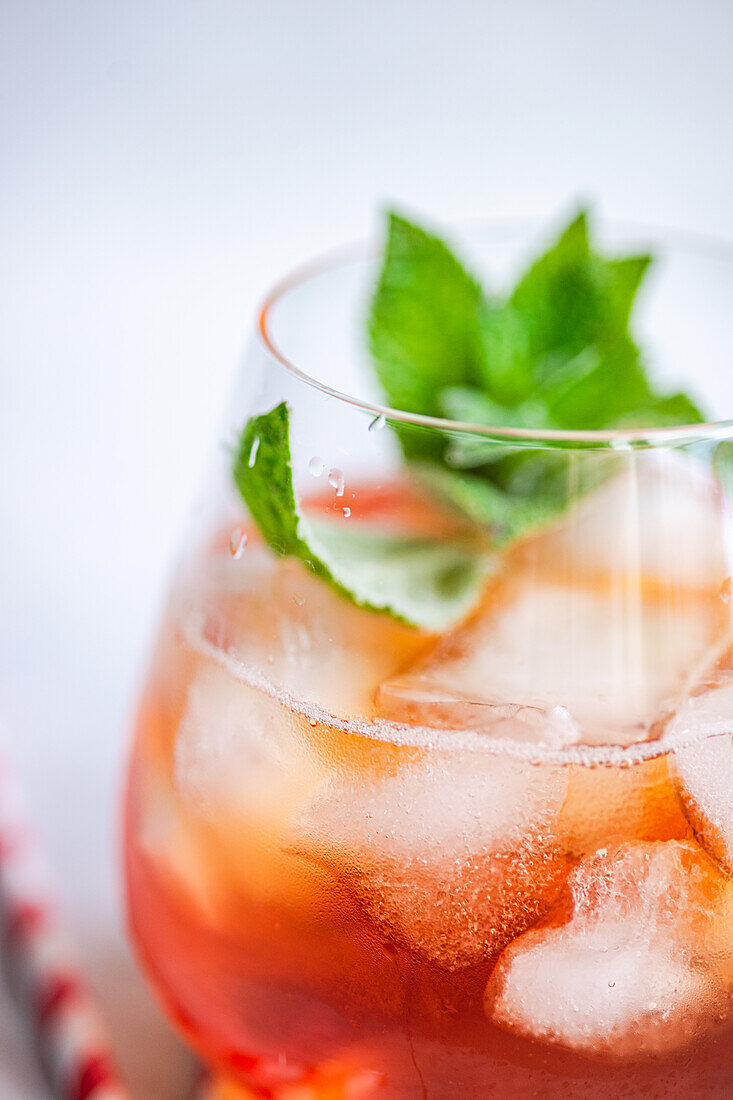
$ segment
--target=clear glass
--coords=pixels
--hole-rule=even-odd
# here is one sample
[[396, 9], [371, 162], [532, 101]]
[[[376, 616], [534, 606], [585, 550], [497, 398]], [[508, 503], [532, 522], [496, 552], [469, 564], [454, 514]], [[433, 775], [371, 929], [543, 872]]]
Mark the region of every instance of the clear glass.
[[[128, 781], [125, 846], [129, 922], [142, 965], [172, 1018], [201, 1057], [247, 1096], [336, 1100], [483, 1100], [487, 1097], [729, 1097], [733, 1090], [733, 672], [730, 613], [731, 508], [720, 458], [733, 434], [731, 422], [644, 433], [517, 433], [391, 414], [403, 431], [485, 441], [547, 457], [569, 506], [556, 520], [504, 551], [476, 610], [439, 636], [352, 606], [294, 560], [278, 558], [264, 547], [231, 483], [231, 453], [223, 446], [178, 567], [139, 713]], [[366, 364], [362, 326], [375, 262], [364, 252], [324, 262], [286, 281], [267, 301], [229, 414], [228, 443], [250, 416], [285, 400], [291, 405], [294, 471], [304, 509], [336, 524], [366, 524], [453, 540], [465, 535], [465, 520], [431, 497], [405, 467]], [[689, 388], [718, 416], [733, 411], [733, 265], [723, 249], [616, 229], [613, 240], [653, 247], [661, 262], [641, 308], [640, 326], [660, 379]], [[501, 280], [536, 236], [516, 229], [466, 234], [477, 267]]]

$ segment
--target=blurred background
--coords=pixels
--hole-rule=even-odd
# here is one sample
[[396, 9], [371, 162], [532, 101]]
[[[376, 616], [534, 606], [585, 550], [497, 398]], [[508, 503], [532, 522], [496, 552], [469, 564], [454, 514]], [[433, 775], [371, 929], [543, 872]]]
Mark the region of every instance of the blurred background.
[[[374, 232], [380, 204], [395, 201], [439, 221], [559, 214], [577, 197], [592, 201], [607, 216], [700, 231], [733, 241], [733, 160], [728, 139], [733, 98], [733, 6], [726, 0], [557, 0], [370, 1], [226, 0], [5, 0], [0, 7], [0, 141], [3, 163], [0, 227], [0, 726], [27, 784], [69, 919], [114, 1029], [119, 1056], [141, 1100], [181, 1098], [188, 1067], [133, 969], [124, 941], [118, 870], [118, 806], [127, 731], [169, 569], [214, 446], [258, 298], [282, 271], [322, 249]], [[0, 1094], [6, 1100], [44, 1095], [13, 1019], [0, 1009]]]

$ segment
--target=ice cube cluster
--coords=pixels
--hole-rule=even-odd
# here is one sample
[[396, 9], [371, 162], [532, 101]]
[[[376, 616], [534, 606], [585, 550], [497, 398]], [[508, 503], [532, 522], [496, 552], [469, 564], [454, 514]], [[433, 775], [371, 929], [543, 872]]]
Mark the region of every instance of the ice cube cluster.
[[661, 1053], [693, 1043], [702, 1033], [729, 1020], [733, 1006], [729, 972], [733, 940], [730, 924], [733, 887], [694, 843], [670, 841], [602, 849], [579, 864], [569, 875], [567, 889], [542, 927], [526, 932], [506, 949], [490, 977], [485, 996], [485, 1011], [492, 1021], [520, 1035], [557, 1044], [581, 1053], [622, 1059]]
[[[258, 549], [243, 580], [227, 562], [227, 629], [220, 632], [218, 665], [206, 664], [192, 682], [175, 741], [175, 781], [180, 797], [199, 812], [237, 814], [271, 824], [281, 849], [339, 881], [386, 939], [447, 972], [483, 964], [491, 968], [484, 1005], [487, 1018], [508, 1031], [584, 1054], [620, 1059], [663, 1054], [730, 1019], [733, 984], [733, 672], [719, 672], [730, 631], [720, 500], [712, 481], [683, 460], [650, 456], [581, 501], [559, 524], [516, 549], [472, 616], [436, 640], [350, 606], [294, 562], [275, 562]], [[606, 766], [590, 767], [583, 748], [613, 745]], [[274, 692], [247, 681], [248, 669], [265, 675]], [[400, 730], [379, 720], [407, 725], [410, 736], [400, 742]]]

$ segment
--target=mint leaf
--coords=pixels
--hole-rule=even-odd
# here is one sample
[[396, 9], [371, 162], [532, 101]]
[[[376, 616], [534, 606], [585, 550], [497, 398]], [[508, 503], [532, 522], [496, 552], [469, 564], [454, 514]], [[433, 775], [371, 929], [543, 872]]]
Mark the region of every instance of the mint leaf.
[[[607, 260], [591, 248], [586, 214], [582, 211], [569, 225], [554, 244], [528, 271], [511, 295], [512, 309], [524, 319], [533, 353], [537, 358], [536, 377], [544, 391], [549, 423], [556, 428], [593, 430], [619, 426], [653, 427], [672, 422], [678, 414], [686, 421], [702, 418], [693, 401], [681, 394], [668, 397], [654, 393], [639, 351], [628, 330], [634, 299], [652, 259], [647, 254]], [[568, 377], [568, 367], [575, 369], [576, 378]]]
[[561, 350], [571, 357], [596, 340], [601, 292], [598, 270], [592, 259], [588, 238], [587, 215], [581, 211], [561, 234], [552, 247], [534, 263], [520, 280], [509, 299], [510, 305], [522, 318], [530, 348], [530, 353], [535, 359], [550, 352]]
[[533, 530], [543, 527], [562, 511], [563, 505], [553, 500], [532, 500], [522, 496], [514, 496], [486, 479], [474, 474], [450, 470], [435, 462], [417, 463], [417, 474], [426, 486], [477, 524], [491, 532], [493, 544], [500, 547]]
[[[372, 302], [368, 322], [369, 343], [377, 375], [389, 405], [404, 411], [439, 416], [438, 393], [442, 386], [472, 382], [477, 374], [479, 355], [479, 329], [477, 313], [481, 292], [478, 284], [441, 240], [392, 212], [389, 216], [384, 261]], [[440, 450], [440, 438], [434, 434], [413, 434], [402, 436], [403, 447], [412, 452]]]
[[460, 617], [473, 606], [494, 563], [484, 546], [399, 535], [362, 524], [333, 521], [302, 514], [294, 488], [289, 435], [289, 408], [282, 402], [269, 412], [250, 419], [241, 434], [233, 466], [234, 481], [264, 539], [277, 555], [296, 557], [344, 597], [364, 609], [388, 613], [406, 624], [439, 631]]
[[[448, 387], [441, 392], [440, 397], [442, 414], [454, 420], [499, 428], [508, 427], [541, 428], [550, 426], [544, 405], [538, 400], [528, 399], [519, 405], [511, 406], [502, 405], [478, 389], [467, 387]], [[446, 462], [453, 467], [470, 468], [497, 461], [516, 451], [517, 447], [506, 441], [488, 439], [465, 432], [449, 434]]]
[[[595, 430], [620, 427], [642, 428], [700, 421], [704, 416], [693, 400], [683, 393], [663, 394], [652, 385], [642, 356], [628, 328], [635, 298], [652, 258], [645, 254], [606, 258], [592, 245], [586, 211], [580, 211], [520, 278], [507, 297], [483, 293], [439, 239], [398, 217], [390, 220], [387, 253], [370, 315], [370, 342], [378, 375], [391, 405], [496, 429]], [[490, 531], [496, 543], [506, 542], [558, 516], [576, 497], [611, 473], [614, 464], [585, 453], [583, 448], [542, 447], [465, 432], [422, 432], [396, 426], [406, 459], [419, 462], [420, 472], [440, 495]], [[408, 404], [399, 399], [407, 376], [409, 380]], [[464, 325], [463, 340], [456, 327]]]
[[558, 517], [581, 495], [599, 484], [619, 468], [619, 456], [608, 456], [604, 462], [597, 461], [597, 457], [573, 450], [549, 450], [539, 451], [518, 447], [513, 454], [505, 455], [492, 466], [494, 480], [473, 471], [450, 469], [439, 463], [428, 461], [415, 464], [416, 471], [426, 487], [490, 533], [493, 546], [500, 547], [546, 526]]
[[534, 378], [527, 326], [521, 314], [509, 305], [486, 305], [479, 312], [479, 333], [481, 357], [479, 362], [480, 378], [484, 389], [499, 403], [509, 406], [515, 406], [527, 398], [533, 390]]
[[615, 307], [617, 311], [618, 320], [628, 325], [636, 294], [641, 284], [643, 278], [652, 262], [652, 257], [648, 255], [637, 255], [609, 261], [606, 266], [610, 277], [610, 292], [615, 299]]
[[618, 418], [617, 427], [665, 427], [695, 424], [704, 421], [705, 417], [700, 409], [689, 396], [683, 393], [677, 393], [655, 398], [644, 408], [631, 411]]
[[558, 428], [568, 429], [578, 426], [593, 430], [614, 425], [617, 420], [630, 411], [648, 406], [652, 399], [652, 393], [636, 347], [631, 339], [623, 333], [604, 348], [593, 345], [584, 351], [587, 369], [569, 385], [565, 382], [549, 389], [546, 399], [549, 414]]

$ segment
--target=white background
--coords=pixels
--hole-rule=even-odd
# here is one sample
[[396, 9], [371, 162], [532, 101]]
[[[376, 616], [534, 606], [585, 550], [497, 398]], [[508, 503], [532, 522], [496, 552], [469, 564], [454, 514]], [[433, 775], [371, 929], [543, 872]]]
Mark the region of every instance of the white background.
[[[564, 0], [453, 0], [449, 3], [407, 0], [212, 0], [164, 2], [153, 0], [5, 0], [0, 8], [0, 703], [4, 734], [26, 779], [67, 911], [114, 1027], [122, 1060], [141, 1100], [180, 1098], [186, 1071], [124, 953], [118, 900], [117, 811], [125, 734], [171, 557], [214, 441], [257, 297], [283, 269], [323, 248], [373, 231], [378, 204], [395, 199], [438, 220], [558, 213], [576, 197], [592, 198], [610, 217], [646, 220], [733, 237], [733, 162], [731, 158], [733, 7], [728, 0]], [[5, 1100], [40, 1096], [39, 1087], [23, 1077], [24, 1052], [0, 1004], [0, 1093]]]

